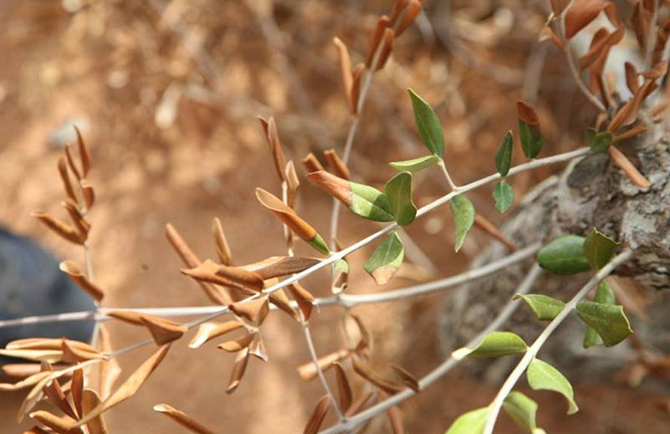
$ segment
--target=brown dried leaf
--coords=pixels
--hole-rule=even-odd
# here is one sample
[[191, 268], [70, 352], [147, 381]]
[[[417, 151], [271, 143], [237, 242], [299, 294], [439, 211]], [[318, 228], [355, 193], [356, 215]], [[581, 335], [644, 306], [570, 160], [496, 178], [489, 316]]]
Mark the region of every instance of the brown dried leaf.
[[[101, 362], [99, 366], [99, 392], [102, 399], [106, 399], [112, 392], [114, 384], [121, 374], [121, 370], [120, 366], [115, 358], [114, 358]], [[99, 324], [98, 330], [100, 335], [98, 335], [100, 347], [104, 353], [109, 353], [113, 350], [108, 330], [105, 324]]]
[[505, 237], [498, 229], [495, 225], [483, 216], [478, 213], [475, 216], [474, 224], [483, 231], [492, 237], [500, 242], [506, 247], [508, 251], [512, 252], [516, 250], [517, 246]]
[[196, 334], [189, 344], [189, 347], [194, 349], [200, 347], [211, 340], [232, 331], [239, 329], [244, 326], [240, 322], [233, 320], [222, 323], [207, 322], [200, 325]]
[[375, 392], [370, 391], [362, 395], [355, 401], [353, 403], [349, 409], [345, 413], [346, 417], [350, 417], [356, 414], [366, 405], [368, 401], [375, 396]]
[[103, 356], [96, 348], [92, 351], [86, 350], [81, 348], [74, 345], [70, 345], [71, 341], [65, 340], [67, 339], [62, 339], [61, 342], [62, 354], [63, 352], [62, 362], [70, 364], [74, 364], [88, 360], [97, 359], [103, 358]]
[[606, 129], [612, 132], [616, 132], [620, 127], [629, 125], [636, 121], [638, 117], [639, 110], [645, 98], [658, 87], [655, 81], [648, 80], [642, 85], [634, 95], [632, 99], [622, 106], [616, 114]]
[[418, 380], [409, 372], [403, 368], [397, 365], [391, 364], [390, 367], [394, 372], [400, 379], [403, 384], [412, 390], [416, 393], [420, 393], [420, 388]]
[[619, 43], [622, 39], [625, 33], [625, 29], [621, 28], [611, 33], [604, 29], [600, 29], [593, 38], [589, 51], [579, 58], [579, 66], [582, 71], [588, 68], [597, 60], [602, 56], [604, 56], [605, 62], [611, 48], [613, 46]]
[[[101, 399], [95, 391], [91, 389], [84, 389], [82, 396], [82, 406], [83, 416], [87, 414], [100, 405]], [[108, 432], [107, 427], [102, 415], [100, 415], [90, 420], [87, 424], [89, 434], [107, 434]]]
[[633, 137], [646, 131], [647, 129], [646, 125], [639, 124], [628, 130], [618, 135], [613, 137], [613, 144], [627, 139]]
[[653, 68], [647, 71], [640, 72], [640, 75], [647, 79], [657, 79], [662, 77], [666, 75], [668, 68], [668, 62], [664, 60], [655, 64]]
[[380, 376], [370, 367], [365, 365], [355, 357], [352, 360], [354, 371], [370, 383], [387, 393], [392, 395], [401, 392], [404, 388], [402, 385], [385, 379]]
[[548, 24], [542, 28], [538, 38], [538, 42], [543, 42], [547, 40], [551, 40], [554, 45], [562, 51], [565, 51], [565, 48], [561, 40], [555, 33], [552, 28]]
[[[77, 416], [74, 411], [67, 399], [64, 393], [58, 380], [54, 380], [44, 388], [44, 392], [49, 401], [53, 404], [64, 413], [68, 416], [74, 420]], [[50, 375], [50, 371], [46, 371], [45, 374]]]
[[365, 70], [365, 65], [359, 62], [353, 70], [352, 77], [353, 75], [353, 82], [352, 86], [350, 99], [351, 103], [350, 111], [353, 116], [358, 116], [358, 109], [360, 92], [361, 84], [362, 77]]
[[254, 300], [237, 302], [229, 306], [230, 310], [238, 316], [257, 326], [262, 324], [269, 312], [269, 306], [268, 297], [264, 296]]
[[227, 352], [238, 352], [243, 350], [249, 347], [252, 342], [254, 338], [254, 334], [248, 333], [243, 336], [235, 340], [231, 340], [217, 346], [219, 348]]
[[402, 413], [398, 406], [390, 407], [386, 412], [392, 429], [393, 434], [403, 434], [405, 433]]
[[392, 28], [386, 28], [384, 35], [384, 40], [382, 48], [377, 66], [376, 71], [383, 69], [389, 58], [392, 52], [395, 38], [395, 34]]
[[298, 194], [298, 190], [300, 186], [300, 182], [296, 172], [295, 167], [293, 161], [289, 161], [286, 166], [285, 170], [287, 189], [287, 204], [292, 210], [295, 206]]
[[576, 0], [567, 11], [565, 17], [565, 32], [567, 39], [571, 38], [590, 23], [608, 6], [608, 2], [603, 0]]
[[285, 312], [297, 321], [300, 321], [300, 316], [292, 306], [290, 301], [283, 289], [280, 289], [270, 294], [269, 299], [270, 303], [274, 305], [279, 309]]
[[85, 204], [87, 209], [91, 209], [95, 202], [95, 194], [94, 190], [92, 186], [86, 179], [82, 179], [79, 184], [84, 198]]
[[[350, 352], [344, 349], [329, 354], [318, 359], [317, 362], [322, 371], [326, 371], [333, 366], [334, 363], [339, 362], [350, 356]], [[309, 381], [316, 377], [317, 373], [316, 366], [312, 360], [301, 365], [297, 369], [299, 374], [304, 381]]]
[[142, 315], [140, 318], [151, 334], [156, 344], [160, 346], [172, 342], [181, 338], [188, 328], [173, 321], [162, 318], [146, 315]]
[[[370, 68], [375, 54], [386, 29], [391, 26], [391, 21], [388, 16], [383, 15], [379, 19], [368, 50], [365, 61], [365, 67]], [[350, 97], [350, 101], [353, 103], [354, 99]], [[354, 84], [356, 80], [354, 75]], [[352, 85], [352, 91], [354, 86]], [[355, 108], [355, 105], [351, 106]]]
[[649, 32], [649, 25], [651, 14], [642, 7], [642, 3], [640, 0], [634, 7], [631, 17], [631, 26], [634, 32], [639, 45], [642, 50], [646, 50], [647, 40]]
[[59, 417], [52, 414], [46, 411], [36, 411], [30, 414], [30, 417], [34, 420], [61, 434], [79, 434], [83, 433], [81, 429], [74, 426], [75, 420], [67, 416]]
[[78, 181], [82, 179], [82, 176], [74, 161], [72, 154], [72, 146], [68, 143], [65, 147], [65, 153], [69, 169], [73, 172]]
[[402, 22], [397, 31], [397, 36], [400, 36], [415, 20], [417, 16], [421, 10], [421, 3], [417, 0], [411, 0], [408, 6]]
[[333, 365], [335, 370], [338, 388], [339, 403], [341, 408], [345, 412], [349, 409], [353, 401], [353, 393], [349, 382], [345, 372], [343, 368], [339, 362], [335, 362]]
[[325, 171], [324, 167], [323, 167], [314, 154], [310, 152], [302, 161], [303, 166], [304, 166], [308, 173], [319, 171]]
[[288, 256], [273, 256], [262, 261], [246, 265], [240, 266], [239, 268], [256, 273], [264, 280], [271, 279], [271, 278], [285, 276], [301, 272], [317, 264], [321, 260], [314, 258]]
[[313, 307], [313, 303], [314, 299], [313, 295], [297, 282], [294, 283], [289, 285], [288, 284], [287, 288], [297, 303], [305, 321], [309, 321]]
[[260, 333], [254, 333], [253, 339], [249, 346], [249, 354], [254, 356], [263, 361], [263, 362], [267, 362], [269, 359], [265, 345]]
[[231, 251], [226, 238], [221, 222], [219, 218], [214, 218], [212, 228], [215, 240], [216, 248], [217, 253], [222, 264], [228, 266], [232, 265], [232, 256]]
[[214, 431], [207, 428], [188, 415], [166, 404], [158, 404], [153, 407], [154, 411], [164, 414], [176, 422], [190, 431], [199, 434], [214, 434]]
[[[6, 345], [6, 349], [19, 349], [34, 350], [43, 349], [60, 350], [63, 338], [27, 338], [11, 341]], [[70, 346], [78, 348], [85, 351], [93, 352], [97, 352], [96, 348], [84, 342], [72, 340], [67, 340]]]
[[88, 279], [88, 278], [73, 261], [62, 261], [59, 266], [60, 270], [66, 274], [73, 281], [80, 287], [92, 298], [97, 302], [100, 302], [104, 297], [104, 291], [96, 284]]
[[60, 350], [36, 349], [0, 349], [0, 356], [10, 357], [36, 361], [45, 361], [51, 363], [57, 363], [63, 361], [63, 352]]
[[[83, 402], [84, 380], [84, 375], [83, 370], [79, 369], [74, 371], [72, 376], [71, 391], [72, 399], [79, 417], [84, 417]], [[54, 380], [55, 383], [58, 380]]]
[[305, 427], [303, 434], [317, 434], [330, 408], [330, 399], [328, 395], [324, 395], [318, 402], [313, 411]]
[[530, 125], [536, 126], [540, 124], [539, 117], [536, 112], [534, 108], [529, 104], [521, 100], [517, 100], [517, 110], [518, 118]]
[[35, 211], [30, 214], [39, 220], [48, 228], [66, 240], [78, 245], [82, 245], [84, 241], [77, 230], [72, 226], [52, 216], [48, 213], [44, 211]]
[[331, 149], [324, 151], [324, 156], [325, 156], [329, 166], [335, 175], [346, 180], [351, 180], [351, 175], [350, 171], [334, 149]]
[[614, 146], [609, 146], [609, 152], [613, 162], [619, 166], [622, 170], [635, 185], [641, 188], [646, 188], [650, 186], [650, 182], [641, 174], [629, 159]]
[[625, 62], [625, 69], [626, 81], [628, 89], [634, 94], [638, 91], [639, 87], [638, 72], [635, 66], [630, 62]]
[[69, 199], [75, 203], [79, 202], [72, 186], [68, 171], [68, 166], [65, 157], [60, 157], [58, 161], [58, 168], [60, 177], [63, 184], [63, 187]]
[[236, 360], [232, 370], [231, 375], [228, 386], [225, 393], [231, 394], [237, 389], [245, 373], [249, 358], [249, 353], [248, 349], [239, 353]]
[[[0, 383], [0, 391], [14, 391], [33, 386], [38, 383], [42, 380], [51, 374], [48, 372], [36, 372], [24, 379], [15, 383]], [[30, 365], [33, 366], [37, 366], [39, 369], [39, 365], [35, 364]]]
[[351, 95], [351, 89], [353, 84], [352, 67], [348, 49], [345, 43], [336, 37], [332, 40], [338, 50], [340, 70], [345, 95], [349, 106], [351, 107], [351, 103], [350, 99]]
[[551, 6], [555, 16], [558, 18], [569, 4], [571, 0], [550, 0]]
[[134, 396], [161, 362], [170, 348], [171, 344], [167, 344], [161, 347], [134, 372], [128, 378], [121, 386], [106, 399], [92, 410], [83, 418], [77, 422], [77, 426], [82, 426], [103, 413], [124, 401]]
[[304, 220], [297, 215], [294, 211], [275, 196], [261, 188], [256, 188], [256, 196], [259, 202], [266, 208], [271, 211], [288, 227], [299, 237], [305, 241], [312, 241], [317, 235], [316, 230]]
[[313, 183], [325, 192], [342, 202], [345, 206], [349, 207], [352, 203], [353, 199], [353, 194], [351, 188], [351, 183], [348, 181], [324, 171], [318, 171], [307, 174], [307, 177], [309, 181]]
[[72, 200], [68, 199], [67, 201], [61, 202], [61, 204], [67, 211], [71, 221], [80, 234], [81, 239], [86, 240], [91, 226], [90, 224], [81, 213], [76, 204]]
[[[218, 264], [208, 259], [192, 269], [181, 269], [182, 273], [199, 281], [210, 283], [238, 290], [245, 294], [254, 294], [263, 289], [263, 281], [259, 276], [252, 273]], [[238, 282], [242, 281], [246, 281], [246, 286]], [[232, 280], [231, 277], [235, 277], [236, 281]]]
[[285, 175], [283, 171], [286, 164], [285, 158], [279, 138], [275, 121], [272, 115], [267, 121], [261, 117], [258, 117], [264, 130], [268, 144], [272, 153], [274, 164], [281, 181], [285, 181]]
[[86, 178], [89, 172], [91, 167], [89, 150], [83, 139], [82, 135], [77, 127], [74, 127], [76, 132], [77, 138], [78, 147], [82, 170], [82, 178]]

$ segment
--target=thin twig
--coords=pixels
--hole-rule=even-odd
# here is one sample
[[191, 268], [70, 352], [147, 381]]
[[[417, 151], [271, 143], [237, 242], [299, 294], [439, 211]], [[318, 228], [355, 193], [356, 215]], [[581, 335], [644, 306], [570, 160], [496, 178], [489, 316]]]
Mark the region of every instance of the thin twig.
[[577, 294], [565, 305], [563, 309], [548, 325], [528, 349], [519, 363], [508, 377], [493, 401], [489, 407], [489, 415], [484, 429], [483, 434], [492, 434], [498, 415], [505, 399], [512, 390], [518, 380], [526, 370], [544, 344], [555, 330], [572, 312], [580, 301], [602, 280], [613, 272], [617, 266], [629, 259], [633, 254], [631, 250], [626, 250], [616, 256], [579, 290]]

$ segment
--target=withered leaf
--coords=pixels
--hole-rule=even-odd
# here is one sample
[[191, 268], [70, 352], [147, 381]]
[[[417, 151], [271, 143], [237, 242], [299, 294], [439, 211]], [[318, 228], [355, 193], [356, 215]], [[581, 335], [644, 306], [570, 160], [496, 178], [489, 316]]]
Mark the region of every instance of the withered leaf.
[[71, 181], [69, 176], [67, 163], [65, 157], [60, 157], [58, 161], [58, 168], [62, 183], [67, 196], [72, 202], [77, 203], [77, 197], [74, 192]]
[[376, 71], [383, 69], [389, 58], [392, 52], [395, 38], [395, 33], [393, 29], [387, 28], [384, 33], [384, 39], [381, 51], [380, 50], [379, 59], [377, 65]]
[[181, 338], [188, 328], [173, 321], [167, 320], [163, 318], [154, 317], [147, 315], [142, 315], [141, 320], [148, 329], [157, 345], [163, 345]]
[[57, 363], [63, 361], [63, 354], [62, 350], [40, 349], [0, 349], [0, 356], [10, 357], [36, 361], [45, 361], [51, 363]]
[[371, 67], [374, 56], [377, 50], [386, 29], [391, 26], [391, 19], [384, 15], [379, 18], [375, 31], [373, 34], [366, 56], [365, 62], [365, 66], [369, 68]]
[[[83, 401], [84, 379], [84, 375], [83, 370], [80, 369], [73, 372], [71, 388], [71, 393], [73, 402], [77, 411], [78, 416], [83, 418]], [[53, 381], [56, 382], [56, 380]]]
[[333, 365], [335, 370], [338, 388], [339, 403], [341, 408], [345, 412], [349, 409], [353, 401], [353, 393], [349, 382], [345, 372], [343, 368], [339, 362], [335, 362]]
[[375, 396], [375, 392], [370, 391], [366, 393], [359, 396], [353, 403], [349, 409], [345, 413], [346, 417], [351, 417], [360, 411], [367, 403], [369, 401]]
[[635, 185], [641, 188], [646, 188], [650, 186], [650, 182], [642, 175], [631, 161], [620, 151], [614, 146], [609, 146], [609, 152], [612, 159], [622, 170]]
[[300, 184], [293, 161], [289, 161], [286, 165], [285, 172], [287, 188], [287, 205], [294, 209], [298, 194], [298, 191]]
[[325, 395], [319, 400], [312, 413], [304, 429], [303, 434], [317, 434], [330, 408], [330, 399], [328, 395]]
[[359, 63], [353, 70], [353, 81], [350, 98], [351, 104], [350, 110], [352, 115], [357, 116], [358, 112], [360, 89], [363, 73], [366, 69], [364, 63]]
[[403, 384], [412, 390], [416, 393], [420, 393], [420, 388], [418, 380], [410, 373], [402, 367], [392, 364], [391, 363], [390, 367], [400, 379]]
[[313, 303], [314, 299], [313, 295], [297, 282], [294, 283], [289, 285], [288, 284], [287, 288], [293, 297], [296, 301], [301, 311], [305, 321], [309, 321], [313, 307]]
[[292, 306], [290, 301], [283, 289], [278, 290], [270, 294], [269, 299], [270, 303], [274, 305], [281, 310], [288, 314], [297, 321], [300, 321], [300, 316]]
[[[91, 389], [84, 389], [82, 396], [82, 404], [83, 416], [87, 414], [97, 407], [101, 403], [101, 399], [95, 391]], [[89, 434], [107, 434], [108, 432], [107, 427], [102, 415], [99, 415], [87, 422], [87, 427], [89, 431]]]
[[91, 166], [90, 159], [90, 155], [88, 147], [85, 143], [79, 129], [75, 126], [75, 130], [77, 137], [77, 141], [82, 171], [82, 178], [85, 178], [88, 174], [90, 170]]
[[335, 175], [346, 180], [351, 180], [351, 174], [349, 169], [342, 160], [334, 149], [331, 149], [324, 151], [324, 156], [325, 156], [329, 166]]
[[252, 355], [265, 362], [267, 362], [269, 359], [265, 345], [260, 332], [256, 332], [258, 333], [254, 333], [253, 339], [249, 346], [249, 351], [250, 355]]
[[[343, 349], [329, 354], [322, 357], [317, 360], [319, 368], [323, 371], [325, 371], [332, 367], [334, 363], [338, 362], [350, 356], [350, 352]], [[303, 380], [308, 381], [316, 377], [317, 373], [316, 366], [312, 360], [301, 365], [297, 369], [299, 374]]]
[[30, 214], [39, 220], [48, 228], [64, 239], [80, 246], [84, 241], [78, 231], [72, 226], [52, 216], [48, 213], [44, 211], [35, 211]]
[[[263, 281], [259, 276], [251, 274], [244, 273], [244, 277], [240, 274], [230, 270], [235, 268], [217, 264], [208, 259], [203, 262], [194, 268], [186, 269], [182, 269], [181, 272], [186, 275], [195, 279], [200, 282], [205, 282], [223, 286], [227, 288], [231, 287], [246, 294], [253, 294], [259, 291], [263, 288]], [[236, 282], [226, 276], [235, 275], [237, 279], [249, 281], [253, 288]]]
[[[37, 372], [22, 380], [15, 383], [0, 383], [0, 391], [14, 391], [33, 386], [38, 383], [42, 380], [51, 374], [48, 372]], [[38, 366], [37, 364], [32, 366]]]
[[245, 373], [248, 362], [249, 357], [249, 353], [248, 349], [247, 349], [239, 353], [236, 360], [231, 373], [231, 375], [228, 386], [226, 390], [227, 394], [232, 394], [238, 387]]
[[222, 264], [230, 266], [232, 263], [232, 254], [225, 235], [222, 224], [219, 218], [214, 218], [213, 222], [212, 229], [214, 235], [217, 253]]
[[275, 121], [272, 116], [267, 120], [259, 117], [262, 126], [272, 154], [275, 167], [280, 178], [280, 180], [285, 181], [285, 175], [283, 171], [286, 163], [281, 144], [279, 138]]
[[248, 333], [243, 336], [235, 340], [227, 341], [222, 344], [218, 345], [218, 348], [222, 349], [227, 352], [238, 352], [243, 350], [249, 347], [252, 342], [254, 338], [254, 334]]
[[84, 199], [87, 209], [92, 208], [95, 202], [95, 193], [93, 188], [91, 184], [85, 179], [81, 179], [79, 183]]
[[190, 431], [199, 434], [214, 434], [214, 432], [186, 414], [166, 404], [158, 404], [153, 407], [154, 411], [164, 414], [176, 422]]
[[401, 391], [405, 388], [404, 387], [392, 381], [387, 380], [378, 375], [373, 369], [365, 365], [355, 357], [352, 360], [354, 371], [370, 383], [385, 392], [392, 395]]
[[304, 166], [308, 173], [319, 171], [324, 171], [325, 169], [311, 151], [302, 161], [303, 166]]
[[96, 301], [99, 302], [104, 298], [104, 291], [96, 284], [89, 279], [73, 261], [62, 261], [59, 266], [60, 270], [64, 273]]
[[231, 331], [236, 330], [244, 326], [240, 322], [233, 320], [222, 323], [207, 322], [200, 325], [196, 334], [189, 344], [189, 348], [198, 348], [207, 342], [215, 338], [223, 335]]
[[46, 411], [36, 411], [30, 414], [30, 417], [34, 420], [61, 434], [81, 434], [82, 430], [79, 428], [74, 426], [75, 420], [67, 416], [59, 417]]
[[121, 386], [106, 399], [87, 414], [82, 419], [77, 422], [77, 426], [83, 425], [110, 409], [135, 395], [151, 374], [159, 365], [169, 350], [171, 344], [167, 344], [161, 347], [134, 372], [128, 378]]
[[269, 308], [268, 297], [264, 296], [254, 300], [237, 302], [229, 306], [230, 310], [238, 316], [250, 322], [255, 325], [261, 325], [269, 313]]
[[264, 280], [272, 278], [285, 276], [301, 272], [315, 265], [321, 261], [317, 258], [313, 258], [289, 256], [273, 256], [262, 261], [246, 265], [240, 266], [239, 268], [256, 273]]
[[[351, 105], [351, 101], [349, 101], [351, 88], [353, 84], [352, 67], [349, 52], [347, 47], [339, 38], [335, 37], [333, 41], [338, 50], [340, 71], [341, 74], [344, 91], [350, 107]], [[314, 170], [320, 170], [319, 168]]]
[[608, 2], [603, 0], [576, 0], [567, 11], [565, 17], [565, 34], [568, 39], [572, 38], [575, 34], [581, 30], [594, 20], [608, 5]]
[[[106, 399], [111, 394], [114, 384], [122, 372], [118, 361], [114, 358], [101, 362], [99, 366], [99, 393], [102, 399]], [[98, 335], [100, 347], [104, 353], [109, 353], [113, 350], [108, 330], [106, 324], [99, 324], [98, 330], [100, 335]]]
[[60, 203], [65, 209], [67, 211], [71, 221], [79, 233], [81, 239], [86, 240], [88, 236], [88, 233], [91, 227], [90, 223], [88, 222], [80, 211], [78, 207], [72, 200], [69, 199]]
[[400, 36], [415, 20], [421, 9], [421, 2], [418, 0], [410, 0], [409, 4], [406, 8], [406, 11], [402, 22], [398, 28], [397, 36]]
[[[54, 380], [44, 388], [44, 392], [49, 401], [53, 404], [60, 410], [68, 416], [74, 420], [77, 416], [72, 408], [65, 395], [58, 380]], [[50, 371], [47, 372], [48, 376]]]

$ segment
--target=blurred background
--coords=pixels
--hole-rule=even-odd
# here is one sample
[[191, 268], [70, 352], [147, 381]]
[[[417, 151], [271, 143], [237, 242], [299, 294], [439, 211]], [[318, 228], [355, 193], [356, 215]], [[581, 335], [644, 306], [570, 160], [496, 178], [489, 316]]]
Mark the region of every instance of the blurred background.
[[[379, 15], [391, 13], [392, 0], [142, 0], [1, 0], [0, 13], [0, 225], [40, 241], [60, 258], [82, 261], [81, 250], [48, 233], [29, 213], [39, 208], [59, 213], [63, 196], [56, 166], [64, 144], [75, 139], [71, 126], [78, 125], [91, 149], [97, 203], [90, 216], [92, 257], [97, 280], [108, 291], [105, 306], [126, 307], [197, 306], [208, 302], [197, 284], [179, 273], [182, 264], [163, 236], [164, 224], [172, 222], [202, 258], [216, 256], [209, 226], [214, 216], [222, 219], [237, 264], [253, 262], [284, 251], [281, 225], [254, 198], [257, 185], [278, 195], [279, 184], [257, 116], [275, 116], [287, 157], [295, 160], [301, 177], [305, 172], [298, 162], [311, 150], [321, 159], [323, 149], [342, 149], [350, 123], [332, 38], [337, 36], [348, 45], [354, 64], [363, 60]], [[406, 87], [411, 87], [435, 106], [446, 129], [446, 164], [459, 185], [494, 172], [493, 155], [507, 129], [516, 130], [515, 99], [522, 98], [534, 104], [541, 115], [547, 155], [574, 149], [595, 115], [578, 93], [556, 48], [536, 41], [549, 10], [548, 2], [537, 0], [429, 0], [414, 25], [397, 40], [389, 64], [375, 76], [349, 164], [355, 178], [380, 187], [393, 173], [386, 162], [422, 156], [425, 152], [418, 140]], [[322, 391], [317, 381], [303, 383], [294, 368], [309, 359], [300, 328], [285, 315], [271, 315], [263, 329], [271, 360], [266, 365], [253, 360], [240, 388], [230, 397], [225, 391], [233, 358], [210, 345], [194, 352], [181, 340], [138, 395], [107, 414], [110, 433], [184, 432], [150, 408], [162, 401], [188, 413], [220, 433], [300, 433]], [[582, 411], [567, 419], [562, 398], [548, 393], [532, 394], [540, 403], [539, 425], [551, 433], [670, 433], [670, 413], [657, 405], [663, 395], [627, 387], [613, 378], [604, 384], [574, 385]], [[441, 361], [445, 350], [439, 347], [437, 317], [448, 292], [414, 300], [357, 309], [375, 335], [375, 358], [380, 364], [397, 363], [420, 377]], [[417, 246], [390, 288], [459, 272], [492, 240], [474, 228], [460, 254], [454, 254], [450, 215], [445, 207], [419, 220], [407, 231]], [[456, 371], [402, 406], [408, 433], [441, 433], [463, 412], [489, 403], [497, 389]], [[331, 200], [304, 180], [299, 212], [323, 234], [327, 234]], [[337, 309], [325, 309], [313, 316], [312, 325], [319, 355], [338, 349], [342, 341], [336, 327], [342, 313]], [[416, 176], [416, 202], [424, 204], [447, 190], [439, 173], [427, 171]], [[374, 245], [352, 255], [351, 293], [380, 291], [361, 267]], [[23, 393], [0, 395], [0, 434], [21, 432], [13, 420]], [[375, 230], [376, 225], [342, 213], [340, 238], [346, 246]], [[112, 324], [113, 346], [127, 346], [146, 337], [134, 327]], [[556, 168], [548, 168], [511, 178], [517, 198]], [[479, 212], [495, 222], [501, 221], [486, 188], [470, 196]], [[329, 294], [328, 274], [322, 273], [304, 282], [315, 295]], [[149, 354], [147, 349], [120, 358], [126, 376]], [[370, 423], [368, 433], [391, 432], [383, 416]], [[500, 432], [516, 432], [511, 422], [501, 419]]]

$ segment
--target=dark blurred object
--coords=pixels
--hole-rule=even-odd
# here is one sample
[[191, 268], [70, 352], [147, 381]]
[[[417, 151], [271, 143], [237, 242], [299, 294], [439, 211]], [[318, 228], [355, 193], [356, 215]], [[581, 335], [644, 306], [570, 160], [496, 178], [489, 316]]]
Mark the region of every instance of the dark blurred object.
[[[5, 229], [0, 228], [0, 320], [94, 309], [94, 304], [91, 298], [81, 290], [63, 273], [59, 269], [57, 260], [48, 252], [36, 243], [26, 238], [14, 235]], [[12, 340], [31, 337], [48, 337], [57, 338], [64, 337], [87, 342], [91, 339], [95, 321], [78, 321], [54, 323], [33, 324], [4, 328], [0, 329], [0, 347], [4, 347]], [[0, 359], [0, 363], [9, 359]]]

